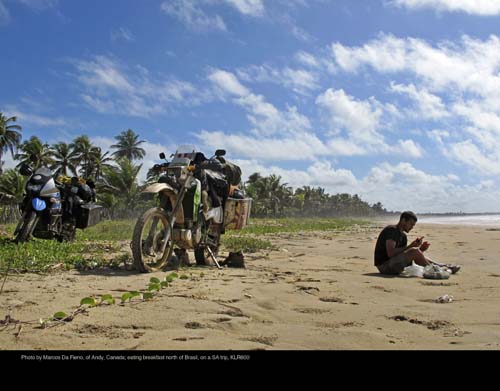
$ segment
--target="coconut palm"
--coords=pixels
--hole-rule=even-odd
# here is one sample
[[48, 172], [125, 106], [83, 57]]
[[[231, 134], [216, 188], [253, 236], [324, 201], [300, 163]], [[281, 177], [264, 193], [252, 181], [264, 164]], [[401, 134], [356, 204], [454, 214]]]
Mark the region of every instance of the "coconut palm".
[[36, 136], [32, 136], [29, 140], [24, 141], [18, 149], [22, 152], [15, 155], [15, 159], [21, 162], [16, 166], [19, 167], [23, 164], [27, 164], [31, 166], [36, 169], [42, 166], [50, 167], [55, 162], [52, 158], [52, 152], [48, 144], [43, 142]]
[[21, 139], [21, 135], [20, 132], [22, 129], [20, 125], [12, 124], [17, 121], [17, 117], [11, 117], [9, 118], [5, 116], [0, 111], [0, 174], [2, 171], [2, 155], [6, 152], [10, 150], [11, 154], [14, 155], [14, 152], [17, 148]]
[[77, 175], [77, 169], [76, 167], [78, 163], [77, 153], [69, 144], [62, 142], [56, 144], [51, 147], [52, 155], [54, 159], [54, 164], [50, 168], [56, 172], [56, 175], [62, 174], [63, 175], [68, 175], [68, 170], [73, 175]]
[[130, 212], [133, 211], [137, 204], [141, 189], [138, 183], [138, 174], [143, 164], [136, 165], [130, 160], [126, 158], [121, 158], [116, 160], [117, 166], [105, 167], [103, 171], [103, 180], [100, 186], [101, 191], [114, 194], [119, 201], [123, 209]]
[[18, 170], [12, 169], [8, 169], [0, 178], [0, 193], [2, 193], [12, 197], [18, 203], [22, 201], [24, 193], [25, 185], [27, 178], [21, 175]]
[[92, 163], [92, 174], [97, 182], [102, 176], [104, 168], [110, 168], [111, 166], [110, 162], [114, 160], [110, 157], [109, 153], [111, 152], [107, 151], [103, 154], [100, 147], [95, 147], [93, 151], [91, 165]]
[[138, 146], [146, 141], [142, 140], [139, 140], [139, 135], [129, 128], [127, 131], [124, 131], [114, 138], [119, 142], [116, 144], [110, 147], [117, 150], [113, 154], [116, 158], [120, 158], [124, 157], [130, 160], [138, 159], [139, 160], [145, 157], [146, 151]]
[[93, 166], [92, 162], [94, 158], [97, 151], [95, 146], [93, 145], [88, 136], [84, 135], [78, 137], [74, 139], [70, 146], [75, 152], [75, 158], [78, 163], [81, 167], [82, 175], [87, 178], [92, 174]]

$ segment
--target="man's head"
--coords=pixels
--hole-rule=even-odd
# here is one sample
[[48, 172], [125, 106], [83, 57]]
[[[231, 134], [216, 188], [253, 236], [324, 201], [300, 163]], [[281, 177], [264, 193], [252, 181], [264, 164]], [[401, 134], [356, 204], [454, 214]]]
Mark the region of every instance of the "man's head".
[[398, 224], [401, 229], [405, 232], [410, 232], [413, 228], [418, 220], [416, 214], [410, 211], [406, 211], [401, 214], [399, 223]]

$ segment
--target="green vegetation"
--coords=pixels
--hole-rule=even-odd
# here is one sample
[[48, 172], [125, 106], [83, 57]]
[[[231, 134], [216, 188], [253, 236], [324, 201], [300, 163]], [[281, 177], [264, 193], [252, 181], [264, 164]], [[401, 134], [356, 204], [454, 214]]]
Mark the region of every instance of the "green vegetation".
[[273, 250], [275, 248], [265, 235], [285, 233], [294, 233], [320, 231], [329, 231], [333, 232], [344, 231], [350, 229], [356, 225], [364, 225], [368, 222], [350, 219], [316, 218], [291, 218], [269, 219], [261, 219], [257, 218], [251, 220], [250, 224], [242, 230], [234, 231], [228, 231], [222, 238], [222, 245], [229, 251], [256, 252], [260, 250]]
[[241, 236], [231, 235], [222, 238], [222, 244], [226, 250], [235, 252], [242, 251], [248, 253], [252, 253], [256, 252], [260, 250], [271, 250], [275, 248], [270, 241], [246, 236]]
[[[0, 239], [0, 270], [4, 271], [9, 261], [12, 269], [21, 272], [50, 272], [55, 264], [64, 269], [76, 268], [82, 270], [104, 267], [116, 268], [131, 260], [127, 244], [131, 239], [135, 220], [131, 220], [105, 221], [84, 231], [78, 231], [76, 241], [69, 243], [60, 243], [56, 241], [34, 239], [28, 243], [16, 244], [12, 243], [7, 239]], [[251, 219], [250, 225], [243, 230], [233, 231], [228, 231], [222, 237], [223, 248], [228, 251], [242, 251], [246, 253], [275, 249], [271, 241], [273, 235], [283, 233], [294, 233], [318, 231], [326, 231], [335, 232], [348, 230], [356, 226], [367, 224], [367, 222], [347, 219], [295, 218], [269, 219], [258, 219]], [[7, 233], [11, 235], [15, 227], [12, 223], [6, 227]]]
[[252, 215], [259, 217], [290, 217], [294, 216], [325, 217], [360, 217], [380, 215], [388, 213], [379, 202], [371, 206], [366, 202], [360, 199], [358, 195], [343, 194], [329, 195], [322, 187], [303, 186], [295, 190], [286, 183], [281, 183], [281, 177], [273, 174], [264, 178], [258, 173], [252, 173], [245, 185], [245, 190], [248, 196], [253, 199], [252, 210]]
[[363, 225], [368, 222], [358, 220], [348, 219], [320, 218], [280, 218], [278, 219], [252, 219], [249, 225], [242, 230], [238, 231], [228, 231], [229, 235], [233, 234], [242, 235], [260, 235], [282, 233], [289, 233], [305, 231], [343, 231], [353, 227], [355, 225]]
[[[22, 272], [49, 272], [52, 266], [59, 265], [65, 269], [75, 268], [83, 270], [96, 268], [104, 266], [115, 267], [129, 260], [129, 256], [120, 251], [123, 244], [119, 241], [130, 241], [135, 220], [114, 221], [106, 221], [84, 231], [78, 231], [76, 241], [69, 243], [60, 243], [54, 240], [44, 240], [34, 239], [27, 243], [17, 244], [13, 243], [7, 238], [0, 239], [0, 270], [5, 270], [6, 266], [10, 261], [10, 268]], [[5, 227], [8, 234], [12, 235], [15, 225], [11, 224]]]
[[[50, 317], [44, 319], [42, 318], [38, 320], [41, 328], [51, 327], [63, 324], [72, 321], [76, 315], [86, 312], [88, 309], [104, 305], [112, 305], [116, 304], [116, 299], [110, 294], [106, 294], [98, 297], [85, 297], [80, 300], [80, 304], [70, 315], [60, 310]], [[120, 305], [124, 305], [128, 302], [131, 302], [135, 298], [139, 298], [143, 301], [148, 301], [153, 299], [156, 295], [160, 294], [162, 290], [170, 286], [176, 277], [184, 280], [190, 278], [185, 275], [178, 276], [176, 273], [170, 273], [161, 280], [155, 277], [151, 277], [147, 288], [141, 291], [129, 291], [122, 294], [120, 298]]]

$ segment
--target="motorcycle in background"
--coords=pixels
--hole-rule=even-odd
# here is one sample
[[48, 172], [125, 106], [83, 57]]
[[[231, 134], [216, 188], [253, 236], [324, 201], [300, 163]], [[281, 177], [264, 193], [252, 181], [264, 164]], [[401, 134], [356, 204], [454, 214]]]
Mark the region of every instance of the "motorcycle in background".
[[76, 228], [84, 229], [94, 225], [101, 221], [103, 207], [95, 203], [95, 187], [92, 181], [86, 183], [75, 177], [65, 184], [56, 180], [52, 171], [46, 167], [42, 167], [34, 171], [28, 164], [23, 164], [20, 168], [20, 173], [24, 176], [29, 176], [25, 189], [25, 196], [20, 206], [22, 216], [14, 232], [14, 241], [18, 243], [29, 241], [32, 236], [41, 239], [56, 239], [61, 242], [74, 240], [76, 233]]
[[[153, 272], [165, 266], [171, 258], [175, 247], [193, 250], [197, 265], [211, 265], [212, 261], [218, 265], [216, 258], [220, 245], [220, 238], [226, 229], [241, 229], [246, 225], [250, 215], [251, 199], [242, 197], [238, 199], [230, 197], [232, 188], [221, 170], [222, 165], [218, 159], [225, 155], [225, 150], [217, 150], [214, 157], [207, 159], [191, 145], [183, 145], [178, 148], [171, 162], [155, 165], [155, 169], [162, 173], [157, 182], [148, 186], [143, 192], [159, 194], [159, 206], [146, 211], [136, 222], [131, 245], [135, 269], [144, 272]], [[165, 160], [165, 154], [161, 153], [160, 158]]]

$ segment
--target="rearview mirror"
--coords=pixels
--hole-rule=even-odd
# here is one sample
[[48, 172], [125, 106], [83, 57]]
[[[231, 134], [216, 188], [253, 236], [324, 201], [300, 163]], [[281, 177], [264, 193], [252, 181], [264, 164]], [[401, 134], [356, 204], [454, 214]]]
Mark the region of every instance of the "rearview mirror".
[[26, 164], [23, 163], [20, 168], [20, 174], [24, 176], [31, 176], [33, 173], [33, 171], [31, 167]]
[[218, 149], [217, 151], [216, 149], [215, 156], [219, 157], [220, 156], [224, 156], [226, 153], [226, 151], [222, 149]]
[[165, 152], [164, 154], [163, 152], [159, 154], [160, 159], [165, 159], [166, 157]]

